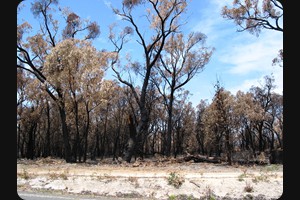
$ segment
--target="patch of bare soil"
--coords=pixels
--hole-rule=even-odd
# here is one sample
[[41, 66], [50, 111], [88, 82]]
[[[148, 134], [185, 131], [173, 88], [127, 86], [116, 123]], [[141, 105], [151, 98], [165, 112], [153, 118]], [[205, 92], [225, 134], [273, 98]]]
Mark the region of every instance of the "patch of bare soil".
[[210, 163], [178, 162], [178, 159], [174, 159], [166, 160], [158, 158], [148, 159], [131, 163], [121, 162], [114, 162], [111, 158], [83, 163], [67, 163], [63, 160], [48, 158], [33, 160], [25, 160], [21, 159], [17, 161], [17, 183], [18, 191], [32, 191], [36, 190], [59, 191], [78, 194], [90, 194], [102, 196], [133, 197], [132, 198], [169, 200], [186, 199], [207, 199], [211, 200], [224, 199], [258, 199], [262, 200], [267, 199], [279, 199], [283, 192], [283, 165], [265, 165], [261, 166], [257, 165], [246, 166], [238, 165], [229, 166], [224, 163]]

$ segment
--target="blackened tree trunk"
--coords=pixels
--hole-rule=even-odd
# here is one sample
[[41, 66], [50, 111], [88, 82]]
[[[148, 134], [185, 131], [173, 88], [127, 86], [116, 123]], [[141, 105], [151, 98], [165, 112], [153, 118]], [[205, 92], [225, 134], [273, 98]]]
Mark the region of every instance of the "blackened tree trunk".
[[90, 124], [90, 118], [89, 114], [90, 112], [88, 108], [88, 104], [86, 104], [86, 109], [87, 119], [86, 124], [84, 130], [84, 145], [83, 158], [83, 162], [86, 162], [87, 157], [88, 143], [88, 135]]
[[135, 151], [136, 145], [136, 139], [137, 133], [136, 128], [133, 119], [134, 118], [130, 115], [129, 114], [128, 120], [129, 134], [129, 138], [125, 146], [124, 157], [125, 161], [129, 163], [130, 163], [132, 157]]
[[20, 149], [20, 144], [21, 138], [20, 140], [21, 136], [21, 128], [19, 123], [17, 126], [17, 158], [19, 158], [21, 154], [20, 151], [21, 147]]
[[121, 130], [120, 129], [120, 125], [119, 125], [116, 132], [117, 132], [116, 135], [115, 139], [114, 139], [113, 154], [113, 160], [117, 159], [118, 158], [117, 153], [118, 148], [119, 150], [120, 143], [119, 145], [120, 141], [120, 134]]
[[59, 110], [61, 121], [62, 131], [63, 135], [64, 149], [64, 157], [67, 163], [71, 163], [75, 161], [72, 158], [71, 147], [69, 141], [69, 133], [66, 121], [66, 114], [65, 110], [63, 106], [59, 106]]
[[75, 99], [73, 103], [74, 109], [75, 120], [76, 134], [75, 140], [73, 146], [73, 156], [75, 161], [75, 163], [78, 159], [80, 163], [80, 159], [81, 160], [79, 152], [80, 146], [80, 142], [81, 138], [80, 140], [79, 122], [78, 107], [78, 103], [75, 98], [75, 93], [74, 96], [73, 94], [74, 98], [74, 99]]
[[260, 122], [258, 126], [258, 130], [259, 138], [258, 137], [259, 141], [259, 152], [265, 151], [264, 150], [264, 145], [263, 130], [263, 122]]
[[174, 89], [175, 85], [175, 81], [173, 78], [172, 84], [170, 97], [168, 107], [168, 121], [167, 128], [166, 145], [166, 156], [168, 157], [170, 156], [172, 140], [171, 142], [171, 139], [173, 127], [173, 108], [174, 94], [175, 90]]
[[27, 145], [26, 158], [29, 159], [34, 159], [35, 151], [35, 134], [37, 126], [37, 123], [36, 122], [32, 122], [30, 125], [30, 127], [28, 131], [28, 141]]
[[[96, 157], [100, 156], [100, 148], [99, 144], [100, 142], [99, 135], [98, 124], [96, 127], [95, 133], [94, 133], [96, 136], [96, 138], [93, 152], [92, 159], [96, 159]], [[96, 122], [97, 123], [97, 119]]]
[[44, 153], [44, 157], [46, 157], [50, 156], [51, 147], [50, 146], [50, 135], [51, 125], [50, 110], [49, 102], [47, 100], [46, 106], [47, 104], [46, 108], [47, 122], [46, 138], [46, 144]]
[[227, 161], [230, 166], [232, 163], [232, 146], [230, 142], [230, 131], [227, 127], [226, 129], [225, 134], [225, 138], [226, 142], [225, 140], [226, 149]]

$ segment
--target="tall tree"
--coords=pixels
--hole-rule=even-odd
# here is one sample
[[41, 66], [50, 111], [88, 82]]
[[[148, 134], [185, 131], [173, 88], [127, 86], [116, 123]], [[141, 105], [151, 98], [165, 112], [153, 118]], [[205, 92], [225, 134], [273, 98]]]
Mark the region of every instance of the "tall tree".
[[228, 164], [231, 165], [232, 163], [233, 140], [232, 137], [232, 111], [233, 99], [232, 95], [217, 83], [216, 86], [216, 93], [214, 97], [212, 105], [214, 106], [215, 110], [215, 114], [214, 118], [216, 119], [216, 124], [217, 128], [225, 138], [225, 150]]
[[[151, 75], [154, 67], [159, 58], [162, 51], [165, 46], [167, 38], [173, 33], [177, 32], [181, 24], [179, 24], [179, 18], [186, 8], [187, 4], [186, 0], [127, 0], [123, 0], [121, 10], [114, 8], [114, 12], [130, 24], [131, 27], [126, 27], [120, 36], [121, 37], [116, 37], [114, 33], [111, 30], [110, 38], [112, 42], [116, 47], [115, 51], [117, 55], [116, 59], [112, 62], [112, 68], [120, 82], [126, 85], [131, 89], [139, 109], [139, 114], [136, 127], [135, 143], [131, 142], [126, 151], [133, 153], [128, 153], [125, 158], [128, 163], [130, 161], [135, 148], [140, 157], [143, 153], [142, 151], [143, 137], [147, 134], [149, 126], [149, 119], [150, 115], [148, 111], [146, 103], [147, 101], [147, 93]], [[144, 58], [144, 62], [137, 64], [131, 64], [131, 67], [136, 69], [142, 78], [141, 82], [142, 86], [140, 91], [137, 91], [133, 84], [132, 80], [127, 80], [121, 76], [120, 71], [117, 70], [116, 65], [119, 57], [118, 57], [123, 47], [125, 36], [134, 32], [137, 36], [137, 41], [141, 46]], [[136, 12], [135, 14], [136, 8], [141, 5], [146, 6], [146, 14], [145, 18], [141, 18]], [[146, 23], [149, 25], [149, 31], [144, 29]]]
[[[173, 33], [167, 41], [165, 47], [161, 53], [162, 54], [156, 66], [159, 74], [162, 79], [163, 85], [161, 90], [160, 85], [157, 83], [158, 90], [160, 91], [164, 98], [165, 103], [167, 107], [168, 117], [167, 133], [165, 145], [166, 145], [166, 155], [170, 157], [171, 143], [171, 139], [172, 131], [174, 126], [172, 117], [173, 115], [173, 103], [175, 99], [175, 92], [181, 88], [189, 82], [195, 75], [203, 70], [205, 66], [209, 61], [212, 54], [212, 50], [204, 46], [206, 38], [205, 34], [199, 33], [190, 33], [187, 38], [187, 40], [184, 39], [184, 35], [181, 33], [177, 34]], [[164, 91], [169, 89], [169, 92]]]
[[236, 99], [234, 107], [234, 113], [236, 117], [237, 121], [237, 127], [239, 127], [240, 135], [239, 133], [241, 140], [240, 145], [243, 150], [248, 150], [252, 151], [253, 155], [255, 155], [257, 148], [256, 142], [258, 137], [255, 132], [254, 127], [255, 127], [257, 122], [261, 120], [263, 116], [263, 110], [261, 106], [256, 102], [258, 101], [254, 101], [254, 94], [249, 92], [245, 93], [241, 91], [237, 91], [235, 99]]
[[[69, 142], [69, 132], [67, 126], [65, 105], [62, 103], [63, 99], [62, 88], [51, 83], [45, 75], [43, 71], [44, 65], [46, 58], [51, 51], [62, 38], [58, 38], [58, 33], [59, 29], [58, 25], [58, 21], [54, 19], [53, 10], [54, 12], [53, 6], [57, 6], [59, 1], [57, 0], [37, 0], [31, 4], [31, 10], [34, 16], [40, 20], [40, 28], [35, 35], [31, 36], [24, 40], [24, 35], [33, 27], [27, 22], [17, 25], [17, 67], [23, 70], [25, 70], [33, 74], [43, 85], [43, 89], [48, 93], [59, 109], [61, 119], [62, 131], [64, 140], [65, 158], [67, 162], [72, 162], [71, 148]], [[79, 31], [87, 31], [87, 35], [86, 39], [92, 39], [98, 36], [100, 30], [97, 24], [93, 22], [88, 22], [85, 24], [86, 28], [81, 28], [78, 17], [67, 17], [67, 27], [70, 26], [70, 18], [74, 20], [76, 19], [75, 27], [67, 31], [64, 31], [64, 35], [69, 35], [74, 36]], [[68, 16], [73, 15], [73, 13], [67, 13]], [[75, 28], [80, 26], [80, 29]]]
[[[106, 65], [106, 60], [104, 56], [91, 45], [91, 42], [84, 40], [70, 39], [66, 39], [55, 46], [47, 57], [44, 66], [44, 73], [48, 78], [54, 88], [60, 88], [60, 105], [66, 110], [66, 114], [72, 114], [71, 117], [66, 116], [66, 120], [68, 120], [68, 124], [73, 124], [72, 130], [76, 130], [76, 133], [73, 156], [76, 161], [77, 159], [77, 154], [83, 154], [83, 151], [79, 152], [80, 146], [80, 131], [84, 136], [84, 140], [86, 142], [89, 125], [89, 111], [93, 108], [92, 103], [94, 102], [91, 98], [90, 87], [95, 87], [102, 82], [102, 78], [104, 73], [104, 68]], [[81, 131], [80, 127], [84, 127]], [[85, 155], [83, 159], [86, 159]]]
[[[271, 130], [274, 128], [269, 128], [274, 126], [273, 125], [275, 118], [274, 114], [276, 113], [277, 106], [281, 107], [280, 104], [281, 101], [278, 98], [276, 94], [275, 96], [273, 91], [276, 86], [275, 84], [274, 86], [274, 77], [270, 76], [265, 76], [265, 84], [262, 88], [260, 87], [251, 87], [249, 92], [253, 93], [254, 101], [261, 107], [262, 111], [260, 120], [257, 121], [255, 128], [258, 134], [259, 146], [258, 145], [259, 152], [261, 152], [267, 149], [268, 145], [268, 138], [267, 133], [271, 133], [271, 137], [275, 137], [272, 135], [276, 133]], [[273, 149], [274, 145], [272, 141], [269, 143], [271, 144], [270, 148]], [[277, 98], [274, 102], [273, 98]], [[280, 136], [279, 139], [280, 141]]]
[[205, 131], [204, 127], [205, 125], [203, 121], [203, 116], [205, 112], [205, 110], [208, 106], [208, 102], [204, 100], [201, 100], [199, 104], [197, 106], [196, 116], [195, 133], [197, 135], [195, 135], [198, 145], [198, 150], [197, 148], [198, 153], [206, 154], [207, 153], [206, 150], [204, 143], [205, 135]]
[[234, 100], [233, 95], [231, 95], [229, 91], [227, 91], [222, 87], [218, 81], [215, 85], [216, 91], [214, 97], [210, 106], [205, 109], [204, 114], [202, 111], [203, 117], [203, 122], [206, 136], [205, 139], [206, 140], [205, 144], [209, 149], [214, 151], [217, 156], [220, 156], [224, 149], [226, 155], [228, 164], [232, 163], [233, 139], [234, 119], [233, 110]]

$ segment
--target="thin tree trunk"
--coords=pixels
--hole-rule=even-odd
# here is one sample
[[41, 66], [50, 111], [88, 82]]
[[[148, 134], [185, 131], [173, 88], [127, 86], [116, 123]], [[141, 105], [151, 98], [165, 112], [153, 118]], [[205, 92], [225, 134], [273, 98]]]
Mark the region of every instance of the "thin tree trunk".
[[118, 147], [119, 149], [120, 134], [120, 128], [121, 130], [120, 126], [122, 125], [118, 125], [116, 136], [114, 141], [113, 154], [113, 160], [117, 159], [118, 157], [116, 154]]
[[136, 136], [137, 134], [136, 129], [134, 124], [133, 119], [131, 115], [129, 115], [128, 120], [129, 134], [129, 138], [125, 147], [124, 158], [126, 162], [130, 163], [132, 157], [135, 151], [135, 145], [136, 147], [135, 141], [136, 143]]
[[172, 89], [169, 101], [168, 110], [168, 120], [167, 129], [166, 146], [166, 156], [169, 157], [171, 153], [170, 154], [171, 150], [171, 140], [173, 125], [172, 127], [173, 109], [173, 99], [174, 99], [173, 95], [173, 91]]
[[232, 150], [230, 142], [230, 131], [227, 127], [226, 130], [225, 135], [226, 143], [226, 147], [227, 161], [230, 166], [232, 163], [232, 158], [231, 160], [232, 154]]
[[264, 147], [263, 144], [264, 140], [263, 142], [263, 132], [262, 134], [263, 128], [263, 122], [259, 123], [258, 131], [259, 133], [259, 152], [262, 152]]
[[88, 135], [90, 123], [90, 118], [89, 113], [88, 104], [87, 102], [86, 107], [87, 118], [86, 125], [84, 131], [85, 131], [84, 133], [85, 139], [84, 137], [85, 141], [84, 139], [85, 144], [84, 145], [83, 158], [83, 162], [86, 162], [87, 157], [88, 141]]
[[279, 134], [276, 132], [274, 133], [276, 134], [279, 145], [279, 148], [283, 149], [281, 148], [283, 148], [282, 143], [282, 141]]
[[35, 139], [34, 134], [35, 136], [35, 130], [37, 126], [37, 123], [36, 122], [32, 122], [32, 124], [30, 124], [30, 128], [28, 132], [29, 136], [28, 134], [28, 141], [26, 154], [26, 158], [29, 159], [34, 159], [35, 143]]
[[21, 132], [20, 124], [18, 124], [17, 127], [17, 158], [19, 158], [21, 154], [20, 151], [20, 144], [21, 138], [20, 140]]
[[46, 107], [47, 111], [46, 109], [47, 117], [47, 124], [46, 139], [46, 144], [44, 157], [46, 157], [50, 156], [50, 149], [51, 151], [50, 144], [50, 131], [51, 127], [50, 114], [50, 108], [48, 100], [47, 102], [47, 109]]

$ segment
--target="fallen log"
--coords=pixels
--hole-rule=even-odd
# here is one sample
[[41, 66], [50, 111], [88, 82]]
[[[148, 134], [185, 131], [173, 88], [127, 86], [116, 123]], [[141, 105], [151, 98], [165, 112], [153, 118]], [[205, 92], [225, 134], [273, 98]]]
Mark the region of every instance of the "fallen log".
[[192, 160], [196, 163], [201, 162], [216, 163], [220, 163], [220, 160], [218, 158], [212, 157], [208, 157], [201, 155], [188, 155], [184, 157], [184, 161], [188, 162]]

